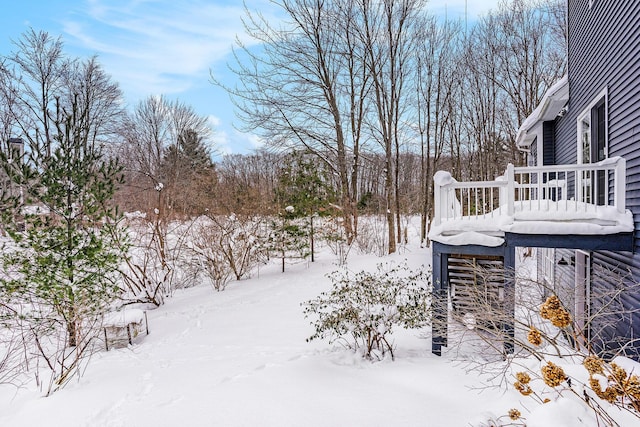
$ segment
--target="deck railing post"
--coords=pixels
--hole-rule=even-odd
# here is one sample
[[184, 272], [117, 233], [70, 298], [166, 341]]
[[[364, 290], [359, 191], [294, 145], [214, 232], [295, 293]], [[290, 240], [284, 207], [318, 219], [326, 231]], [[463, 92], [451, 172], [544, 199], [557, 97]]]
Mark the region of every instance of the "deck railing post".
[[439, 182], [434, 175], [434, 216], [432, 224], [434, 226], [439, 226], [441, 223], [441, 219], [442, 213], [441, 209], [442, 203], [442, 187]]
[[620, 157], [616, 163], [614, 177], [614, 205], [619, 213], [624, 213], [626, 209], [625, 189], [626, 185], [626, 159]]
[[[535, 199], [539, 201], [539, 200], [546, 199], [548, 198], [548, 194], [547, 194], [549, 190], [545, 188], [544, 177], [544, 172], [540, 171], [539, 170], [536, 174], [536, 181], [537, 193]], [[547, 176], [547, 180], [548, 182], [548, 178]]]
[[507, 215], [512, 216], [514, 215], [514, 209], [515, 187], [515, 179], [514, 164], [509, 163], [507, 167], [506, 175], [507, 183], [507, 195], [506, 193], [507, 201], [501, 201], [501, 205], [506, 202], [507, 206]]

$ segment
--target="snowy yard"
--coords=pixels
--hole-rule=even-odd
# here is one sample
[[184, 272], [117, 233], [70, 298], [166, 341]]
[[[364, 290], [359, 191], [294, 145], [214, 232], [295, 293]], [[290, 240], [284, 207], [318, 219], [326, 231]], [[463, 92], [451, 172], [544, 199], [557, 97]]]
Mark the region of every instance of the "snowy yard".
[[[536, 403], [512, 390], [486, 389], [477, 372], [466, 373], [465, 364], [455, 361], [453, 351], [441, 358], [431, 355], [429, 331], [397, 331], [393, 336], [396, 347], [396, 359], [374, 363], [361, 359], [350, 351], [321, 341], [304, 342], [314, 331], [302, 314], [301, 304], [331, 287], [325, 274], [336, 269], [331, 254], [323, 252], [316, 263], [294, 265], [285, 273], [280, 273], [276, 265], [262, 268], [252, 279], [231, 283], [224, 292], [216, 292], [207, 285], [180, 291], [163, 306], [148, 313], [150, 334], [133, 346], [95, 354], [84, 375], [50, 397], [44, 399], [37, 390], [0, 385], [0, 426], [257, 426], [468, 426], [478, 422], [487, 411], [503, 416], [512, 407], [535, 409]], [[580, 426], [593, 424], [579, 422], [580, 413], [571, 404], [551, 402], [546, 416], [538, 413], [539, 422], [526, 425], [548, 425], [549, 416], [555, 416], [553, 425]], [[398, 261], [406, 258], [412, 269], [430, 261], [430, 251], [414, 247], [392, 257]], [[377, 257], [351, 255], [350, 268], [355, 271], [371, 268], [385, 260]], [[558, 413], [570, 420], [563, 422]]]

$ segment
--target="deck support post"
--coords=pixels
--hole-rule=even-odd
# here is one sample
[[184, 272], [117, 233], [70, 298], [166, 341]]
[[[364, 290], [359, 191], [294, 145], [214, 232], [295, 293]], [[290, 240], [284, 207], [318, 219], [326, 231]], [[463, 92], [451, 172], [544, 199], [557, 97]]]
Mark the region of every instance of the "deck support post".
[[432, 260], [433, 283], [432, 300], [432, 353], [436, 355], [440, 356], [442, 347], [447, 345], [448, 325], [448, 257], [446, 253], [443, 253], [438, 249], [440, 245], [434, 242]]
[[515, 246], [506, 245], [504, 249], [504, 309], [505, 313], [504, 320], [502, 324], [503, 336], [503, 344], [505, 354], [514, 354], [515, 314]]

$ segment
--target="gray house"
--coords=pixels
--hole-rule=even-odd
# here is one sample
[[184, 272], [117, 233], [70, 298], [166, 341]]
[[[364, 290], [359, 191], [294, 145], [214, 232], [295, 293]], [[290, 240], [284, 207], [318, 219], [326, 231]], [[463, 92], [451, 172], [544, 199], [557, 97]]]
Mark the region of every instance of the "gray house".
[[[537, 247], [538, 280], [545, 282], [549, 292], [557, 293], [572, 312], [578, 331], [585, 336], [594, 351], [611, 355], [621, 351], [637, 358], [640, 353], [640, 255], [635, 238], [640, 232], [640, 42], [640, 2], [621, 0], [568, 0], [568, 74], [550, 88], [537, 108], [521, 125], [516, 142], [527, 155], [527, 167], [509, 167], [504, 176], [490, 182], [457, 182], [445, 171], [435, 176], [435, 212], [432, 224], [435, 325], [432, 351], [438, 355], [447, 341], [447, 302], [451, 297], [454, 307], [464, 307], [464, 299], [454, 295], [456, 286], [496, 286], [507, 312], [513, 312], [512, 285], [510, 280], [495, 284], [474, 282], [461, 266], [461, 260], [478, 264], [497, 263], [504, 269], [514, 268], [515, 247]], [[506, 321], [501, 325], [507, 337], [513, 333], [513, 323]], [[506, 338], [505, 349], [511, 350], [512, 342]]]

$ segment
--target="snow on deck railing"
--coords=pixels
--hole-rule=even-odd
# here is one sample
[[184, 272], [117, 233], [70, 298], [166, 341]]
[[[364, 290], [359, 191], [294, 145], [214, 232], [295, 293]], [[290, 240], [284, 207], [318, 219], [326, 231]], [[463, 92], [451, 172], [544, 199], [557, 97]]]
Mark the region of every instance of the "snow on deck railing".
[[[515, 167], [509, 164], [504, 175], [492, 181], [457, 182], [448, 172], [438, 171], [434, 176], [434, 217], [432, 225], [437, 226], [444, 221], [466, 219], [491, 219], [502, 215], [514, 216], [516, 201], [521, 209], [532, 210], [561, 209], [585, 210], [592, 209], [597, 210], [599, 206], [614, 206], [619, 213], [625, 213], [625, 183], [626, 163], [624, 158], [614, 157], [597, 163], [535, 167]], [[582, 203], [568, 203], [574, 201]], [[559, 203], [547, 203], [551, 201]]]
[[434, 213], [433, 226], [439, 226], [443, 220], [469, 218], [487, 217], [499, 216], [507, 213], [505, 209], [506, 204], [505, 196], [508, 183], [502, 176], [494, 181], [457, 182], [448, 171], [438, 171], [434, 176]]

